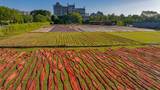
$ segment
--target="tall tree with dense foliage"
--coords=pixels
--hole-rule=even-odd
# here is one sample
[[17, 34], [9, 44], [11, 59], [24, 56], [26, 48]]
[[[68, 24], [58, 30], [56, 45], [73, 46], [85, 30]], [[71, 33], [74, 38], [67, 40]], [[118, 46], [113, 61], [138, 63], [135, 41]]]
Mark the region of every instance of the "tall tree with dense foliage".
[[9, 7], [0, 6], [0, 24], [4, 24], [19, 23], [25, 23], [32, 22], [32, 16], [31, 15], [27, 15], [20, 11], [15, 9], [7, 8]]
[[30, 15], [23, 15], [24, 24], [25, 23], [31, 23], [33, 21], [33, 17]]
[[40, 14], [39, 14], [35, 16], [34, 15], [34, 20], [32, 21], [37, 22], [47, 22], [48, 20], [48, 18], [47, 17]]
[[17, 10], [8, 8], [8, 7], [1, 6], [0, 9], [0, 21], [1, 25], [3, 23], [23, 23], [23, 17], [21, 12]]
[[57, 24], [82, 24], [83, 19], [81, 15], [78, 13], [70, 13], [70, 14], [62, 16], [58, 16], [58, 17], [54, 15], [52, 17], [52, 21]]
[[30, 14], [34, 16], [39, 15], [37, 14], [41, 14], [41, 15], [50, 17], [51, 16], [51, 12], [46, 10], [33, 10], [33, 12], [32, 10]]
[[[41, 22], [42, 21], [44, 22], [44, 21], [51, 21], [51, 12], [46, 10], [33, 10], [33, 11], [31, 11], [30, 15], [32, 15], [33, 16], [33, 21], [37, 22], [38, 21], [37, 19], [37, 16], [39, 18], [39, 17], [42, 17], [42, 19], [40, 20], [39, 21]], [[42, 20], [43, 19], [43, 20]]]
[[0, 23], [6, 22], [10, 22], [11, 18], [11, 9], [10, 9], [6, 7], [1, 6], [0, 9]]
[[82, 24], [83, 19], [81, 15], [78, 13], [72, 13], [68, 15], [70, 16], [69, 17], [71, 21], [71, 23]]

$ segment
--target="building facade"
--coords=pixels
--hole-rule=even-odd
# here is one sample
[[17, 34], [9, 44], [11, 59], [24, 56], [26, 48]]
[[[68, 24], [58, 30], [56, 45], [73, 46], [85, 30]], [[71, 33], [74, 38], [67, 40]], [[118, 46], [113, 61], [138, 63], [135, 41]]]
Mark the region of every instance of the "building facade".
[[75, 13], [80, 13], [80, 15], [84, 18], [88, 17], [87, 16], [85, 16], [89, 14], [86, 14], [85, 9], [86, 8], [76, 8], [75, 5], [69, 5], [69, 4], [66, 6], [61, 5], [58, 1], [54, 6], [54, 14], [57, 16], [62, 16], [72, 13], [77, 12]]

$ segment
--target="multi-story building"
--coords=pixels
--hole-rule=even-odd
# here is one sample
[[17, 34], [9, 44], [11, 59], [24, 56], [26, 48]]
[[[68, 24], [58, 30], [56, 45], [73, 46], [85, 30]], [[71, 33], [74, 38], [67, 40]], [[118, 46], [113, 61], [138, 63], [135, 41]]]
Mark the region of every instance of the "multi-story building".
[[54, 6], [54, 14], [58, 16], [62, 16], [65, 15], [76, 12], [80, 13], [81, 16], [86, 19], [87, 16], [85, 15], [87, 15], [85, 11], [85, 8], [75, 8], [75, 5], [69, 5], [69, 4], [66, 6], [61, 5], [58, 1]]

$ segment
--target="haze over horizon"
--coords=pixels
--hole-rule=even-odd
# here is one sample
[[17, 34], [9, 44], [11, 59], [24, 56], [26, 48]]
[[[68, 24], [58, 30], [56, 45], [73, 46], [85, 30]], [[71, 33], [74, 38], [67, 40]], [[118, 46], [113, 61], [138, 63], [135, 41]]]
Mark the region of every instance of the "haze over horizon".
[[91, 13], [95, 12], [100, 11], [104, 12], [104, 14], [110, 14], [114, 13], [120, 15], [118, 14], [122, 14], [122, 13], [126, 15], [135, 14], [141, 14], [142, 11], [158, 11], [156, 12], [160, 13], [160, 0], [42, 0], [44, 1], [36, 0], [14, 0], [14, 2], [10, 0], [0, 0], [0, 6], [6, 6], [12, 8], [18, 9], [24, 11], [30, 11], [36, 9], [45, 9], [51, 11], [53, 14], [53, 6], [56, 2], [60, 2], [63, 5], [67, 5], [67, 3], [71, 4], [75, 4], [76, 7], [86, 7], [86, 11], [87, 13]]

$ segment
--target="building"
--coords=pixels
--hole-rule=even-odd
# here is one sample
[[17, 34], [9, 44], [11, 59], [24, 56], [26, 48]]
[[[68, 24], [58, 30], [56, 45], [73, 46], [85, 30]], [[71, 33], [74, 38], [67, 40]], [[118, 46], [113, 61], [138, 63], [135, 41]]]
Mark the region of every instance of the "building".
[[85, 21], [88, 14], [86, 14], [85, 9], [86, 8], [76, 8], [75, 5], [69, 5], [69, 4], [66, 6], [61, 5], [58, 1], [54, 6], [54, 14], [58, 16], [62, 16], [67, 15], [71, 13], [75, 13], [74, 12], [80, 13], [80, 14], [83, 18]]

